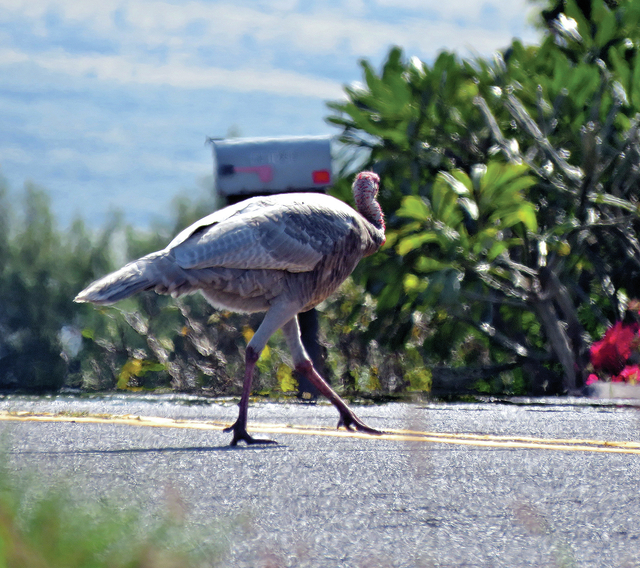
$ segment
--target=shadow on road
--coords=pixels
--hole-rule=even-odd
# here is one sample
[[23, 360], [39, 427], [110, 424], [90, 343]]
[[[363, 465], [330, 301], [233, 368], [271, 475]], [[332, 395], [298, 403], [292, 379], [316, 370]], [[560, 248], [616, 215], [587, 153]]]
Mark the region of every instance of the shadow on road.
[[13, 455], [104, 455], [131, 454], [175, 453], [184, 452], [199, 452], [197, 453], [228, 451], [234, 452], [252, 450], [284, 449], [288, 446], [277, 444], [266, 444], [262, 445], [240, 446], [233, 447], [228, 445], [222, 446], [204, 447], [200, 446], [184, 447], [148, 448], [133, 448], [111, 449], [102, 450], [94, 449], [65, 450], [55, 451], [13, 450], [7, 453]]

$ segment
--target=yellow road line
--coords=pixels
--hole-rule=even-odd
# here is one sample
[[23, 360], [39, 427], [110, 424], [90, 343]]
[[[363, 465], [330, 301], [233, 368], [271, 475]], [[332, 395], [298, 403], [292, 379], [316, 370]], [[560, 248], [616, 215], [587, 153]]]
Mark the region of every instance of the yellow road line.
[[[256, 423], [251, 422], [248, 427], [251, 432], [266, 434], [308, 435], [319, 436], [342, 437], [395, 441], [449, 444], [482, 447], [514, 449], [533, 449], [631, 454], [640, 454], [640, 442], [613, 441], [582, 439], [551, 439], [528, 437], [454, 433], [426, 432], [411, 430], [387, 430], [380, 436], [316, 426]], [[230, 425], [228, 422], [188, 420], [131, 415], [102, 415], [63, 413], [33, 413], [25, 411], [9, 412], [0, 410], [0, 421], [56, 422], [106, 424], [167, 428], [174, 428], [221, 431]]]

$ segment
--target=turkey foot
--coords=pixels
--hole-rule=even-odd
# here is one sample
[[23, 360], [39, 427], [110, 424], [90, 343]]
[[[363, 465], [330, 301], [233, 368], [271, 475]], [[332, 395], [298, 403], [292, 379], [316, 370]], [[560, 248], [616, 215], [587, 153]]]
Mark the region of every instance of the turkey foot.
[[338, 428], [343, 426], [350, 431], [356, 430], [362, 432], [374, 435], [380, 435], [383, 433], [368, 426], [358, 418], [354, 412], [349, 408], [345, 402], [324, 380], [317, 372], [310, 361], [304, 361], [296, 366], [296, 370], [307, 377], [308, 380], [315, 386], [319, 393], [326, 397], [336, 408], [340, 414], [340, 418], [338, 424]]
[[357, 417], [348, 407], [346, 411], [340, 410], [341, 415], [338, 423], [337, 428], [343, 427], [349, 431], [358, 431], [373, 435], [382, 435], [382, 432], [368, 426]]
[[242, 440], [248, 445], [261, 444], [277, 444], [276, 440], [255, 438], [249, 435], [246, 429], [246, 425], [241, 424], [239, 420], [231, 426], [223, 430], [224, 433], [233, 432], [233, 437], [230, 446], [237, 446], [238, 442]]

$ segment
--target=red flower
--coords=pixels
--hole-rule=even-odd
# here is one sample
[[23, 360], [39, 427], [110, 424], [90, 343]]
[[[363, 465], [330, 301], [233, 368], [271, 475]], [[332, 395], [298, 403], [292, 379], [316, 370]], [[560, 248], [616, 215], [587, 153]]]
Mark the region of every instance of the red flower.
[[590, 385], [598, 381], [599, 380], [598, 376], [592, 373], [588, 376], [588, 377], [586, 381], [586, 385]]
[[593, 344], [590, 351], [591, 361], [596, 370], [602, 370], [611, 374], [618, 374], [623, 368], [632, 351], [638, 344], [640, 340], [638, 336], [639, 324], [624, 324], [618, 321], [614, 326], [608, 329], [603, 338], [603, 339]]
[[637, 383], [640, 378], [640, 367], [636, 364], [637, 365], [626, 366], [620, 373], [617, 378], [620, 381], [629, 382], [633, 384]]

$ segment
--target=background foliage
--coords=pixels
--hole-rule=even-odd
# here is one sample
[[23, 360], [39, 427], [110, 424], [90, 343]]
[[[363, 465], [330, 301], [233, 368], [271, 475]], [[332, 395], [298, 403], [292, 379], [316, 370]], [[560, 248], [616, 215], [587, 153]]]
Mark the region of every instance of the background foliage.
[[442, 53], [431, 66], [414, 59], [407, 61], [399, 48], [392, 49], [380, 74], [363, 61], [364, 86], [347, 89], [348, 102], [331, 104], [335, 114], [328, 119], [342, 129], [342, 143], [370, 151], [369, 165], [382, 175], [382, 206], [389, 214], [389, 237], [384, 251], [358, 272], [358, 280], [378, 299], [377, 324], [369, 330], [374, 336], [382, 328], [395, 345], [403, 345], [413, 333], [417, 323], [430, 329], [419, 351], [426, 365], [514, 364], [503, 380], [524, 385], [531, 392], [574, 392], [584, 384], [588, 363], [587, 346], [610, 322], [623, 317], [627, 299], [638, 295], [640, 252], [638, 240], [638, 127], [640, 59], [638, 55], [640, 3], [633, 0], [616, 2], [568, 0], [550, 5], [542, 14], [547, 30], [540, 46], [523, 46], [518, 40], [492, 60], [462, 61], [450, 53]]
[[[431, 64], [405, 57], [400, 47], [392, 47], [380, 72], [362, 60], [363, 85], [346, 87], [347, 100], [328, 104], [345, 153], [382, 175], [381, 203], [387, 215], [388, 239], [383, 250], [361, 264], [339, 293], [321, 306], [322, 340], [327, 348], [326, 373], [344, 393], [453, 392], [562, 393], [580, 390], [589, 371], [588, 347], [611, 323], [624, 317], [629, 298], [640, 297], [640, 244], [638, 240], [638, 206], [640, 91], [640, 0], [543, 1], [539, 23], [544, 32], [540, 45], [526, 46], [516, 41], [490, 59], [465, 60], [443, 51]], [[64, 232], [57, 228], [43, 190], [27, 184], [21, 204], [14, 203], [3, 186], [0, 193], [0, 389], [50, 390], [64, 386], [88, 389], [162, 387], [215, 394], [236, 392], [244, 348], [261, 318], [211, 311], [197, 295], [175, 301], [147, 293], [105, 310], [73, 305], [71, 299], [86, 283], [129, 260], [164, 246], [181, 227], [213, 208], [213, 203], [176, 202], [175, 222], [145, 234], [123, 225], [117, 216], [99, 232], [91, 231], [79, 220]], [[258, 390], [285, 392], [296, 389], [281, 336], [276, 336], [259, 361]], [[350, 169], [356, 160], [344, 158], [344, 171], [333, 192], [350, 202]]]

